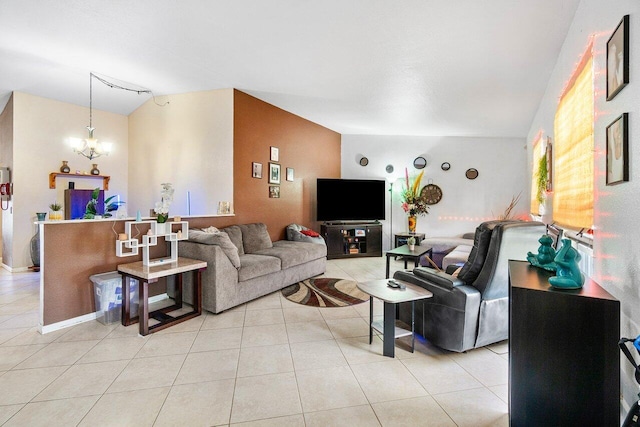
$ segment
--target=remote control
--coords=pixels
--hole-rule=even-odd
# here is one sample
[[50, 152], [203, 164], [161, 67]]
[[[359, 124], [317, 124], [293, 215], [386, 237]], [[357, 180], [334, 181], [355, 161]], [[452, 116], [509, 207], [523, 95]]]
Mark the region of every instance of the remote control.
[[398, 289], [405, 289], [406, 287], [405, 285], [400, 283], [393, 279], [390, 279], [387, 285], [390, 287]]

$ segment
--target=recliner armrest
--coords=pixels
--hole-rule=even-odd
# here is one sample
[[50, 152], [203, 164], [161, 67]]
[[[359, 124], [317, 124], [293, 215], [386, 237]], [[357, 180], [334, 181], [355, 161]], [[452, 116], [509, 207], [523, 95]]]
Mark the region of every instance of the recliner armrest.
[[413, 270], [413, 274], [417, 277], [421, 279], [429, 281], [441, 287], [448, 289], [452, 289], [458, 286], [466, 285], [463, 281], [451, 275], [441, 271], [437, 271], [433, 269], [422, 267], [418, 267]]

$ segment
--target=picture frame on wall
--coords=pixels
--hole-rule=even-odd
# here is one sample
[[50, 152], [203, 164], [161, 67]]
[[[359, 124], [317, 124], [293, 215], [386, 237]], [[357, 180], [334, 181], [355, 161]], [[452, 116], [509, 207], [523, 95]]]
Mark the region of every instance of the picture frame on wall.
[[612, 185], [629, 181], [628, 148], [628, 113], [624, 113], [612, 122], [606, 129], [606, 185]]
[[279, 160], [279, 150], [277, 147], [271, 146], [270, 149], [270, 160], [274, 162], [280, 161]]
[[616, 28], [607, 42], [607, 49], [606, 53], [607, 69], [606, 87], [607, 91], [607, 101], [612, 100], [629, 82], [629, 15], [625, 15]]
[[267, 181], [271, 184], [280, 184], [281, 180], [281, 165], [279, 164], [269, 162], [269, 181]]
[[292, 182], [294, 181], [294, 169], [292, 168], [286, 168], [286, 180]]
[[262, 163], [252, 162], [252, 177], [254, 178], [261, 179], [262, 177]]
[[269, 198], [280, 198], [280, 187], [275, 185], [273, 186], [269, 186]]

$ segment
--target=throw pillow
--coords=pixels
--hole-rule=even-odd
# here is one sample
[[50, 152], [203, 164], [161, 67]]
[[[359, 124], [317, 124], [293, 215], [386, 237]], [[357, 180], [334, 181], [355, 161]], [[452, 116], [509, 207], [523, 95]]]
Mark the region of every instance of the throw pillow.
[[302, 230], [299, 232], [310, 237], [319, 237], [320, 235], [320, 234], [314, 231], [309, 229], [304, 229], [306, 230]]
[[251, 224], [241, 224], [239, 226], [242, 231], [242, 239], [244, 248], [244, 252], [248, 254], [255, 253], [261, 250], [272, 248], [273, 246], [271, 239], [267, 231], [267, 226], [263, 223], [255, 223]]
[[208, 245], [215, 245], [219, 246], [236, 269], [240, 269], [240, 260], [237, 247], [232, 242], [228, 234], [223, 232], [213, 233], [209, 233], [194, 229], [189, 229], [189, 241], [195, 242]]
[[201, 229], [206, 233], [212, 233], [210, 234], [218, 233], [221, 231], [217, 228], [213, 226], [211, 226], [209, 227]]

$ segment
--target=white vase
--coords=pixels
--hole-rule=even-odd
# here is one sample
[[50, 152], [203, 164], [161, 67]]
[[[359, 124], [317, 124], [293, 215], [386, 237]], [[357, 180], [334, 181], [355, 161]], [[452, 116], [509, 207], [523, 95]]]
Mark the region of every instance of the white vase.
[[160, 236], [163, 235], [167, 234], [166, 231], [167, 226], [166, 228], [167, 223], [156, 223], [156, 235]]
[[415, 244], [409, 244], [411, 245], [407, 245], [409, 246], [409, 250], [412, 251], [416, 250], [415, 249]]

